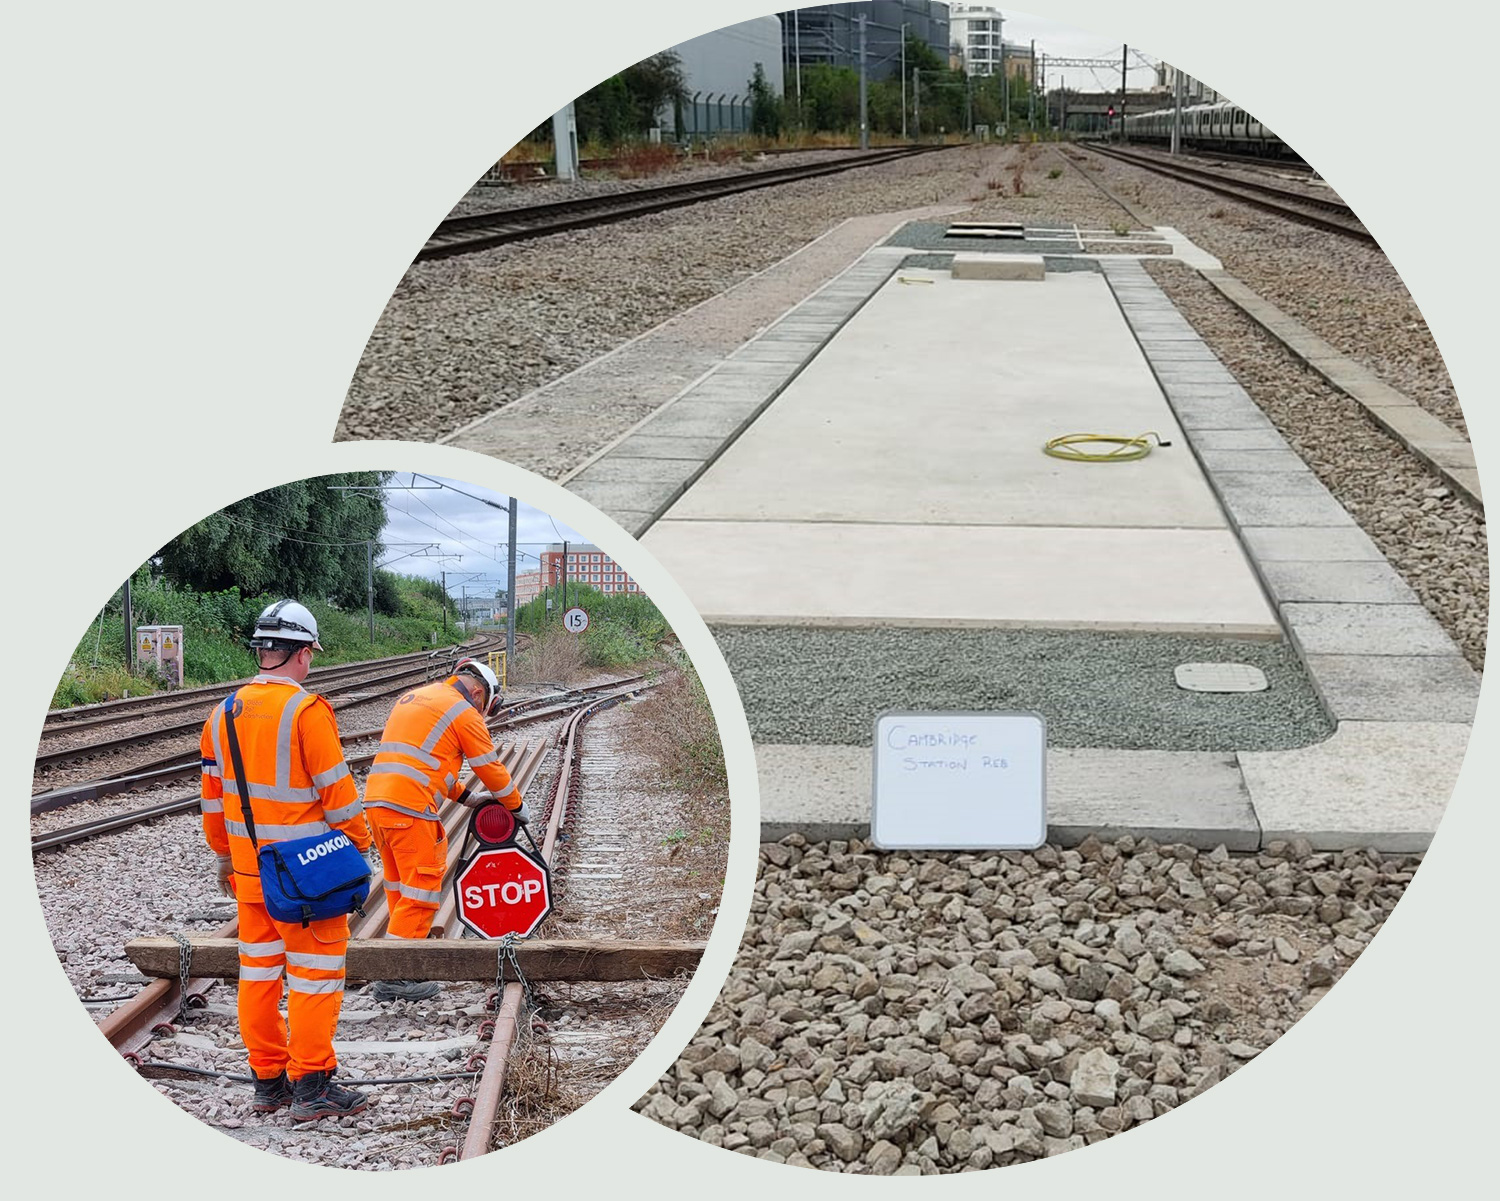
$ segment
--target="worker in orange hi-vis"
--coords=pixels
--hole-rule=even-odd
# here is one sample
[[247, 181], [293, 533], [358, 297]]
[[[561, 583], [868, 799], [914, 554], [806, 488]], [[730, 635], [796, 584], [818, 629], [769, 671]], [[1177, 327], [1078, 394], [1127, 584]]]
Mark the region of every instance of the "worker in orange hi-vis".
[[[303, 605], [285, 599], [262, 611], [250, 641], [262, 672], [214, 708], [201, 733], [203, 825], [208, 844], [218, 856], [220, 891], [237, 900], [239, 951], [238, 1020], [256, 1082], [253, 1110], [269, 1114], [289, 1104], [294, 1121], [358, 1113], [367, 1106], [366, 1094], [331, 1083], [336, 1066], [333, 1038], [342, 1004], [349, 928], [347, 915], [294, 924], [273, 919], [265, 906], [255, 847], [243, 808], [225, 723], [225, 707], [230, 701], [256, 839], [262, 845], [339, 829], [363, 852], [373, 839], [343, 752], [334, 714], [326, 700], [302, 689], [318, 644], [316, 619]], [[288, 992], [286, 1019], [280, 1012], [284, 973]]]
[[[367, 777], [365, 803], [381, 859], [390, 912], [387, 938], [425, 939], [441, 901], [447, 846], [445, 831], [438, 817], [443, 799], [452, 798], [474, 807], [492, 799], [502, 802], [522, 823], [530, 820], [525, 805], [493, 743], [485, 720], [498, 710], [501, 697], [496, 674], [475, 659], [465, 659], [456, 664], [452, 676], [403, 694], [397, 701], [383, 731], [382, 740]], [[433, 981], [376, 981], [372, 991], [376, 1000], [421, 1000], [436, 994], [441, 987]], [[465, 758], [480, 784], [463, 790], [457, 783]]]

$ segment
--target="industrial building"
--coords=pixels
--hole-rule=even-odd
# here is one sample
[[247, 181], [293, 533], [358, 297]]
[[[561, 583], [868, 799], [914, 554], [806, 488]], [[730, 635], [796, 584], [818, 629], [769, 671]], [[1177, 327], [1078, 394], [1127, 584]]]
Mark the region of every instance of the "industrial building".
[[781, 25], [776, 16], [767, 16], [723, 27], [670, 48], [680, 59], [687, 82], [688, 98], [679, 113], [662, 113], [664, 129], [676, 128], [679, 137], [699, 137], [750, 130], [750, 82], [758, 65], [774, 95], [783, 94], [783, 62]]
[[868, 77], [877, 80], [890, 78], [900, 70], [903, 29], [925, 42], [946, 62], [950, 51], [949, 4], [922, 0], [874, 0], [870, 2], [820, 5], [780, 13], [781, 29], [789, 75], [794, 77], [797, 67], [819, 64], [852, 68], [859, 66], [859, 18], [866, 17], [866, 48]]

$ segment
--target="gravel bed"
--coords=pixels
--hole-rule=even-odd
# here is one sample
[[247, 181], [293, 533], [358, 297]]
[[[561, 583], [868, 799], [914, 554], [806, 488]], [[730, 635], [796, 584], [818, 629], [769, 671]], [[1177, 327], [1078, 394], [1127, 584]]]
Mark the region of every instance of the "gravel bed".
[[1393, 267], [1379, 248], [1336, 234], [1301, 225], [1195, 187], [1156, 176], [1143, 169], [1107, 161], [1097, 176], [1101, 183], [1153, 217], [1155, 223], [1174, 226], [1223, 262], [1224, 269], [1428, 410], [1467, 436], [1467, 428], [1441, 356], [1420, 312]]
[[753, 174], [759, 171], [815, 163], [830, 163], [863, 153], [856, 150], [802, 151], [745, 160], [738, 157], [722, 162], [680, 161], [668, 170], [634, 179], [592, 174], [571, 183], [560, 183], [554, 179], [541, 183], [488, 186], [477, 185], [462, 197], [448, 215], [454, 217], [589, 197], [731, 176]]
[[941, 203], [964, 203], [982, 193], [989, 168], [1004, 152], [996, 147], [968, 147], [714, 201], [609, 225], [412, 266], [394, 291], [357, 367], [335, 437], [436, 439], [557, 377], [781, 259], [849, 216]]
[[1490, 594], [1486, 519], [1397, 442], [1374, 425], [1357, 404], [1302, 365], [1188, 267], [1171, 263], [1149, 265], [1148, 270], [1303, 458], [1388, 558], [1477, 670], [1484, 667]]
[[1374, 936], [1408, 884], [1419, 860], [1360, 851], [1315, 855], [1305, 843], [1272, 844], [1264, 854], [1241, 856], [1133, 839], [992, 855], [880, 853], [858, 842], [813, 844], [796, 835], [764, 847], [750, 925], [724, 992], [682, 1057], [635, 1108], [658, 1122], [704, 1142], [777, 1163], [862, 1174], [934, 1174], [1007, 1165], [1080, 1148], [1159, 1116], [1201, 1094], [1266, 1048], [1321, 998]]
[[[869, 745], [875, 717], [894, 706], [923, 710], [1038, 710], [1045, 715], [1049, 746], [1176, 750], [1271, 750], [1316, 744], [1333, 731], [1295, 652], [1283, 641], [1124, 634], [1089, 631], [898, 629], [805, 629], [785, 627], [716, 627], [714, 633], [740, 690], [755, 741], [766, 743]], [[1263, 669], [1272, 687], [1258, 693], [1208, 694], [1179, 689], [1172, 670], [1181, 663], [1202, 661], [1247, 663]]]

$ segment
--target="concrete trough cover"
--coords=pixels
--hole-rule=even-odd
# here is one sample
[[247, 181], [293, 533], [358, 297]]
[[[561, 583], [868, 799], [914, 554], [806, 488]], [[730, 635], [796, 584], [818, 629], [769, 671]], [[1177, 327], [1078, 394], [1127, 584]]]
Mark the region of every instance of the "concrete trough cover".
[[1025, 235], [1024, 226], [1018, 222], [953, 222], [946, 228], [945, 237], [971, 237], [1017, 239], [1024, 239]]
[[1041, 281], [1045, 279], [1045, 261], [1041, 254], [958, 253], [953, 256], [951, 271], [952, 279], [987, 280], [1016, 280]]
[[1217, 662], [1197, 662], [1178, 665], [1174, 673], [1178, 686], [1186, 690], [1209, 693], [1239, 693], [1264, 691], [1269, 688], [1267, 677], [1260, 668], [1249, 664]]

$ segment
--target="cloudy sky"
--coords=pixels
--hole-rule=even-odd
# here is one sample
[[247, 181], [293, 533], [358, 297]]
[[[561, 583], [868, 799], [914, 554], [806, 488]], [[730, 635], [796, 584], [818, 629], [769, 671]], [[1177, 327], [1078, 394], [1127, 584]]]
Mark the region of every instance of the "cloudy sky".
[[[377, 564], [399, 573], [435, 579], [446, 569], [450, 593], [457, 597], [466, 586], [471, 594], [503, 586], [506, 574], [508, 514], [483, 502], [508, 503], [508, 498], [467, 482], [400, 472], [386, 485], [385, 498], [388, 521], [380, 536], [385, 548]], [[583, 543], [589, 539], [542, 511], [518, 501], [517, 573], [538, 569], [538, 556], [549, 544], [564, 541]]]
[[[1085, 90], [1110, 90], [1118, 88], [1122, 43], [1045, 18], [1007, 9], [1004, 5], [996, 4], [996, 8], [1004, 18], [1003, 35], [1008, 43], [1028, 44], [1034, 38], [1037, 56], [1106, 59], [1111, 63], [1110, 69], [1048, 66], [1046, 73], [1046, 82], [1050, 90], [1064, 80], [1069, 88]], [[1156, 82], [1154, 66], [1158, 56], [1151, 54], [1150, 47], [1132, 48], [1129, 57], [1128, 86], [1133, 89], [1149, 87]]]

